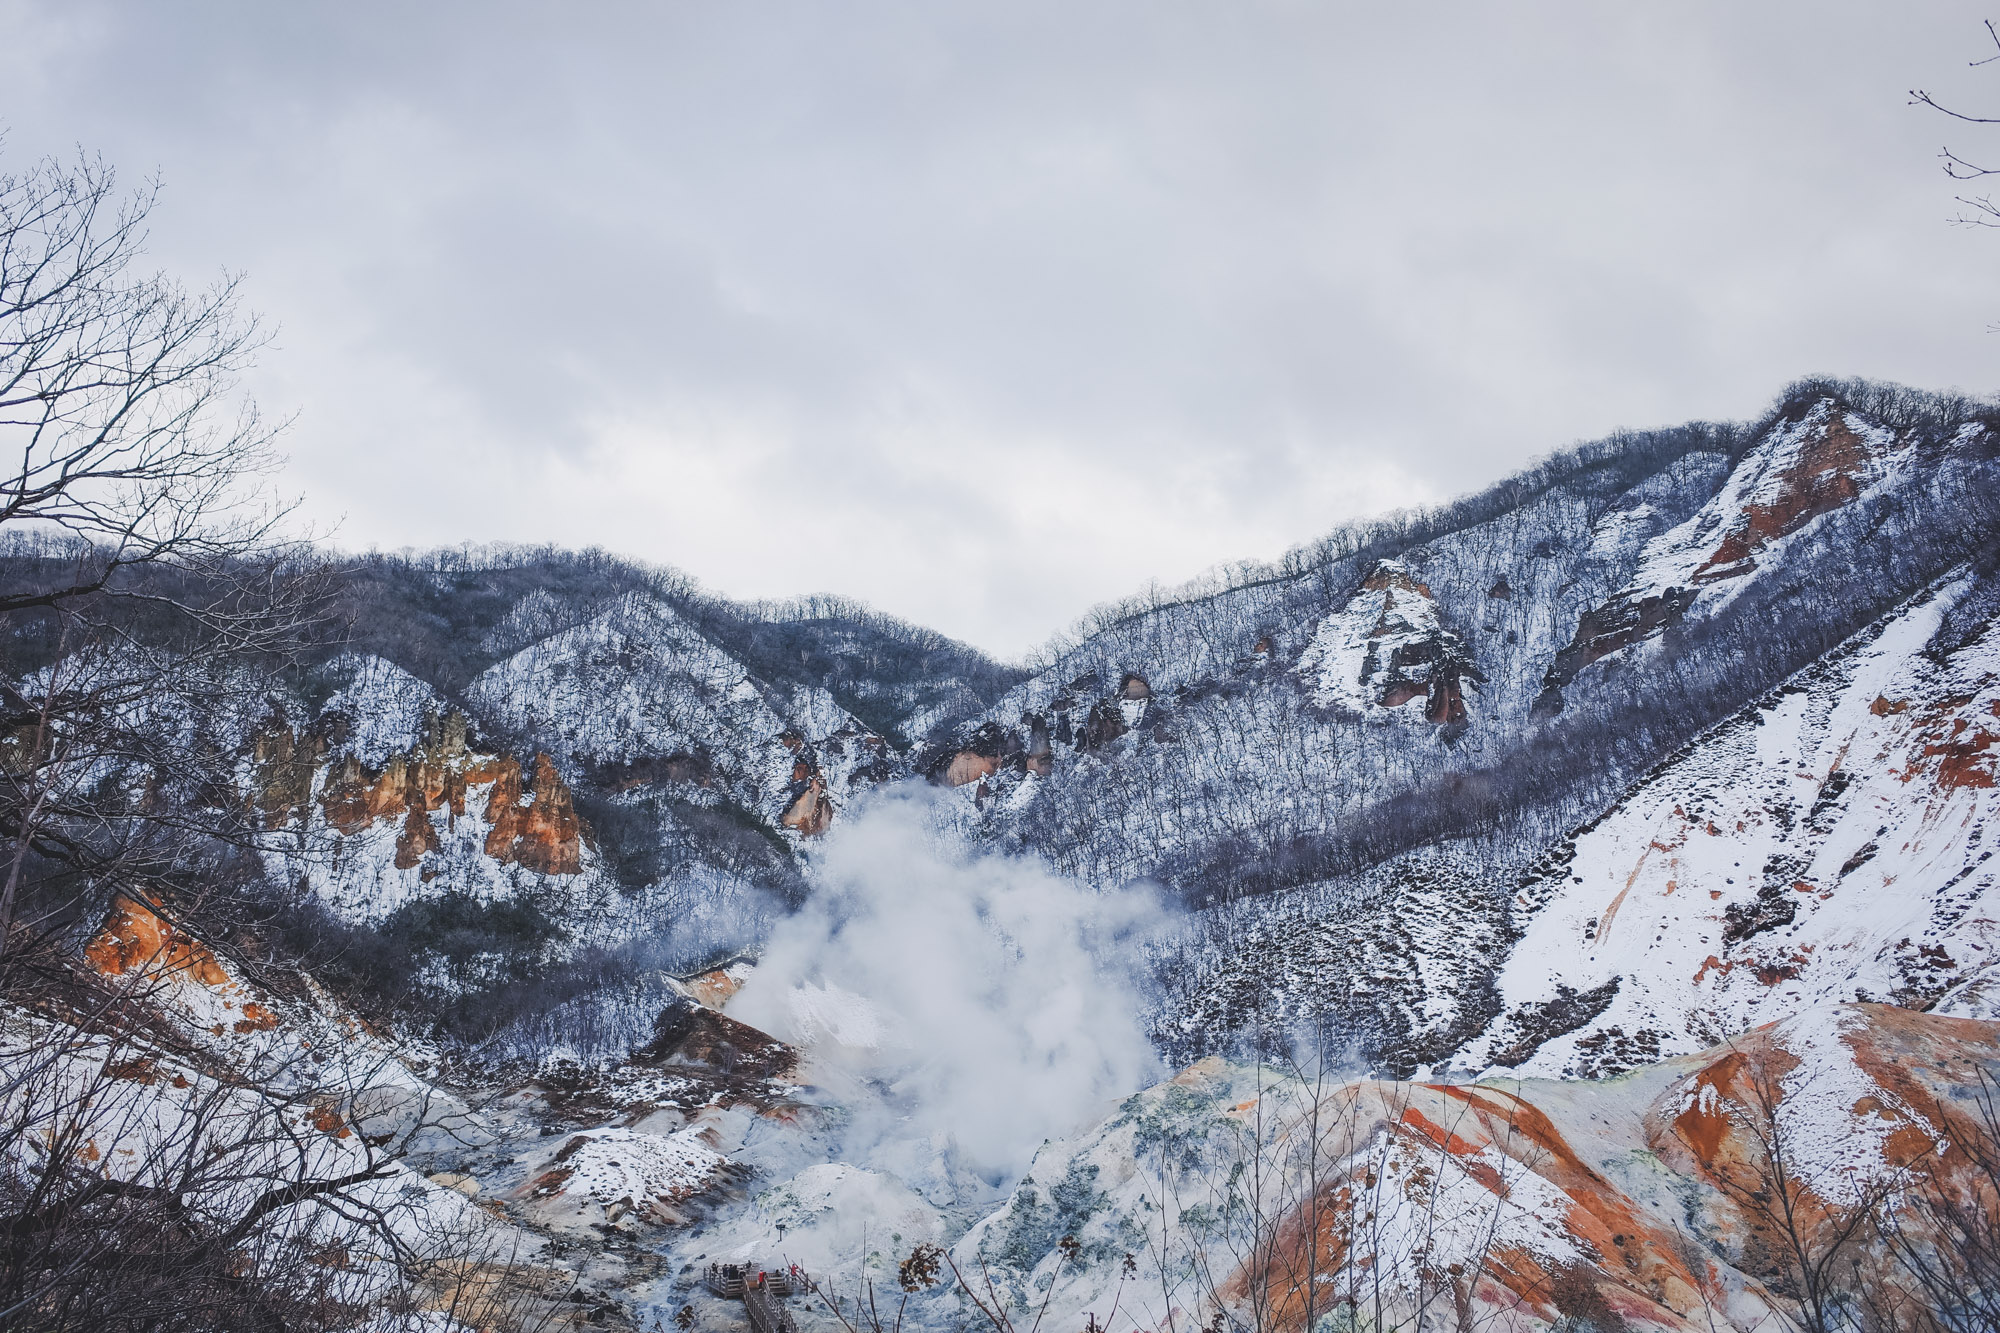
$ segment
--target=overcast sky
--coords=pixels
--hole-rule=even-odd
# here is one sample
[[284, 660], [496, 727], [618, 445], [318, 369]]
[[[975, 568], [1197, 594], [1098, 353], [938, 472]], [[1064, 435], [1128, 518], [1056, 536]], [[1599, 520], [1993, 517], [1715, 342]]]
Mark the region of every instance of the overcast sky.
[[1462, 494], [1561, 444], [1624, 427], [1756, 414], [1790, 378], [1821, 371], [1988, 392], [2000, 340], [2000, 233], [1956, 227], [1940, 147], [2000, 159], [2000, 137], [1905, 105], [1917, 85], [2000, 114], [2000, 65], [1976, 71], [1982, 10], [1952, 0], [1446, 4], [975, 0], [540, 4], [0, 1], [0, 113], [10, 162], [81, 144], [167, 186], [152, 227], [157, 261], [191, 280], [234, 269], [281, 333], [252, 386], [267, 410], [295, 413], [288, 483], [347, 549], [509, 540], [591, 544], [680, 567], [733, 596], [841, 591], [1004, 654], [1018, 654], [1095, 602], [1312, 538], [1343, 518]]

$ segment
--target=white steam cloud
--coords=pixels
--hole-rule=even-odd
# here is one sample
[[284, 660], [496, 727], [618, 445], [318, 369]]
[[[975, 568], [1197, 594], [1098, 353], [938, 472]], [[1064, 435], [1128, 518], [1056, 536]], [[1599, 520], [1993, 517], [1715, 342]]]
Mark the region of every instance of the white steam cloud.
[[842, 1155], [853, 1162], [875, 1147], [949, 1142], [963, 1162], [990, 1180], [1019, 1174], [1044, 1138], [1065, 1135], [1103, 1115], [1109, 1103], [1157, 1080], [1160, 1066], [1138, 1023], [1141, 999], [1128, 979], [1099, 961], [1114, 943], [1160, 923], [1160, 904], [1142, 891], [1093, 894], [1059, 878], [1033, 859], [953, 854], [933, 832], [929, 797], [917, 792], [886, 796], [834, 831], [826, 848], [814, 897], [802, 912], [780, 924], [751, 980], [729, 1005], [731, 1015], [808, 1049], [805, 1076], [828, 1087], [841, 1086], [861, 1113]]

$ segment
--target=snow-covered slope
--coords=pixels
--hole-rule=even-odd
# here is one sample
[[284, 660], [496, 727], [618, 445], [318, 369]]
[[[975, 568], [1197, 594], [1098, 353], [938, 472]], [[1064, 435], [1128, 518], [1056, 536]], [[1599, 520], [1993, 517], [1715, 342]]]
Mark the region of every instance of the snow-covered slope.
[[1363, 1055], [1385, 1069], [1406, 1074], [1444, 1059], [1485, 1026], [1494, 1012], [1491, 978], [1506, 956], [1514, 931], [1505, 906], [1490, 892], [1490, 867], [1478, 846], [1451, 844], [1401, 855], [1353, 879], [1330, 882], [1236, 908], [1211, 909], [1202, 929], [1168, 947], [1155, 966], [1163, 979], [1153, 1038], [1177, 1061], [1238, 1049], [1246, 1037], [1268, 1046], [1296, 1042]]
[[[18, 1254], [29, 1263], [104, 1220], [105, 1201], [130, 1198], [153, 1206], [126, 1219], [124, 1241], [95, 1253], [96, 1262], [159, 1262], [148, 1229], [167, 1226], [181, 1240], [190, 1309], [213, 1300], [211, 1258], [223, 1261], [225, 1280], [328, 1302], [363, 1320], [414, 1313], [442, 1330], [466, 1327], [429, 1312], [484, 1309], [471, 1274], [495, 1258], [553, 1277], [542, 1240], [472, 1206], [464, 1193], [426, 1176], [419, 1165], [434, 1152], [477, 1150], [495, 1137], [461, 1099], [435, 1085], [434, 1052], [386, 1039], [305, 976], [262, 977], [177, 922], [160, 904], [120, 897], [82, 950], [72, 976], [43, 975], [41, 1003], [30, 1007], [11, 994], [0, 1007], [0, 1185], [38, 1228]], [[96, 1191], [75, 1189], [78, 1177], [105, 1181]]]
[[1462, 1054], [1465, 1063], [1536, 1074], [1592, 1076], [1705, 1046], [1770, 1018], [1828, 1000], [1874, 1000], [1993, 1017], [2000, 950], [2000, 869], [1991, 860], [2000, 829], [2000, 625], [1977, 616], [1965, 642], [1954, 642], [1949, 616], [1992, 590], [1962, 575], [1698, 741], [1536, 867], [1514, 901], [1522, 936], [1496, 979], [1505, 1014]]
[[1463, 524], [1418, 522], [1209, 594], [1140, 606], [1103, 624], [920, 760], [922, 770], [977, 805], [979, 835], [1002, 847], [1035, 850], [1074, 875], [1108, 886], [1142, 876], [1166, 880], [1196, 902], [1320, 882], [1445, 835], [1492, 829], [1502, 813], [1542, 808], [1557, 827], [1578, 820], [1697, 730], [1747, 701], [1966, 558], [1996, 483], [1995, 435], [1975, 406], [1942, 402], [1921, 409], [1834, 386], [1809, 386], [1753, 431], [1704, 433], [1551, 474], [1544, 485], [1467, 511]]
[[[337, 1083], [360, 1111], [287, 1108], [277, 1127], [311, 1145], [313, 1170], [358, 1151], [349, 1121], [431, 1103], [461, 1122], [381, 1175], [429, 1217], [464, 1222], [468, 1196], [623, 1287], [622, 1303], [664, 1317], [689, 1300], [698, 1262], [803, 1258], [840, 1277], [893, 1271], [892, 1244], [945, 1243], [968, 1272], [984, 1257], [1008, 1302], [1054, 1293], [1060, 1319], [1199, 1324], [1264, 1292], [1298, 1237], [1326, 1240], [1324, 1283], [1284, 1285], [1259, 1326], [1312, 1327], [1300, 1290], [1359, 1299], [1364, 1274], [1391, 1306], [1527, 1326], [1753, 1327], [1784, 1294], [1744, 1228], [1745, 1128], [1761, 1086], [1808, 1147], [1800, 1177], [1821, 1193], [1964, 1135], [1927, 1105], [1992, 1049], [2000, 1010], [2000, 899], [1990, 858], [2000, 737], [2000, 584], [1991, 547], [2000, 477], [1990, 408], [1855, 386], [1811, 385], [1752, 428], [1700, 426], [1587, 446], [1449, 509], [1346, 530], [1278, 565], [1104, 613], [1028, 674], [843, 603], [737, 608], [600, 556], [383, 563], [357, 646], [211, 707], [186, 699], [151, 711], [235, 768], [232, 784], [121, 770], [134, 799], [202, 802], [255, 825], [269, 885], [225, 884], [208, 945], [135, 899], [72, 932], [99, 978], [140, 977], [157, 1039], [108, 1107], [173, 1116], [180, 1092], [260, 1087], [280, 1100]], [[777, 920], [806, 900], [841, 901], [827, 843], [876, 785], [921, 777], [948, 789], [925, 827], [960, 853], [1029, 853], [1089, 889], [1154, 878], [1188, 915], [1107, 929], [1093, 960], [1140, 974], [1152, 1040], [1170, 1060], [1318, 1050], [1415, 1083], [1303, 1084], [1211, 1059], [1039, 1158], [1026, 1181], [973, 1178], [944, 1130], [906, 1135], [925, 1088], [898, 1084], [894, 1106], [818, 1087], [782, 1044], [718, 1014]], [[889, 911], [828, 926], [905, 977], [908, 951], [934, 946], [908, 896], [954, 891], [893, 852]], [[794, 992], [795, 1038], [867, 1045], [885, 1027], [825, 974]], [[243, 970], [219, 942], [262, 922], [343, 991]], [[1273, 1184], [1260, 1268], [1228, 1191], [1202, 1193], [1251, 1164]], [[976, 968], [937, 967], [938, 1013], [994, 1018]], [[960, 1326], [971, 1313], [927, 1296], [916, 1323]], [[956, 713], [968, 716], [907, 757], [897, 744]], [[978, 1022], [954, 1017], [949, 1037], [997, 1053]], [[0, 1029], [50, 1038], [25, 1009], [0, 1013]]]
[[1320, 707], [1364, 714], [1377, 707], [1404, 716], [1403, 706], [1423, 698], [1422, 719], [1438, 725], [1465, 721], [1464, 681], [1479, 679], [1460, 637], [1443, 628], [1432, 592], [1400, 562], [1384, 560], [1364, 581], [1360, 591], [1341, 611], [1323, 620], [1300, 656], [1296, 670], [1313, 682], [1313, 699]]
[[1942, 440], [1927, 440], [1915, 429], [1898, 430], [1875, 422], [1830, 396], [1785, 409], [1708, 503], [1686, 520], [1646, 542], [1630, 582], [1582, 617], [1574, 641], [1550, 662], [1540, 707], [1560, 708], [1562, 688], [1587, 666], [1655, 637], [1671, 626], [1719, 614], [1748, 587], [1760, 568], [1781, 564], [1815, 519], [1907, 480], [1909, 472], [1940, 454], [1971, 444], [1985, 428], [1968, 422]]
[[568, 785], [545, 755], [524, 768], [517, 758], [479, 745], [467, 718], [421, 681], [380, 658], [352, 657], [331, 664], [330, 672], [344, 681], [315, 716], [292, 718], [279, 707], [257, 733], [243, 767], [244, 779], [265, 819], [267, 860], [285, 881], [308, 888], [340, 918], [378, 923], [412, 901], [455, 895], [482, 904], [553, 893], [578, 922], [603, 913], [611, 886], [596, 850], [573, 810]]
[[768, 684], [698, 632], [661, 599], [633, 593], [585, 623], [538, 642], [482, 673], [467, 689], [468, 702], [498, 730], [547, 749], [568, 766], [622, 776], [652, 766], [683, 769], [698, 785], [722, 787], [777, 826], [817, 832], [833, 817], [830, 808], [815, 826], [796, 818], [799, 798], [817, 781], [814, 811], [852, 788], [895, 777], [899, 767], [886, 741], [846, 713], [825, 689]]

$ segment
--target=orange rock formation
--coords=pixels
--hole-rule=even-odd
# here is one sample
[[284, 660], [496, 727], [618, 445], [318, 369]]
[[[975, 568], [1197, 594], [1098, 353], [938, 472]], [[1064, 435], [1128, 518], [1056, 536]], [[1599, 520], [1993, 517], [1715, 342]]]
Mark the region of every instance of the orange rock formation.
[[791, 801], [781, 816], [781, 823], [805, 836], [817, 836], [824, 833], [832, 822], [834, 807], [826, 792], [824, 778], [813, 772], [807, 780], [807, 786]]
[[581, 872], [582, 826], [574, 811], [572, 795], [547, 754], [536, 753], [525, 800], [522, 795], [520, 766], [511, 756], [501, 760], [484, 815], [493, 826], [485, 842], [485, 853], [504, 863], [518, 863], [525, 868], [547, 874], [573, 874]]

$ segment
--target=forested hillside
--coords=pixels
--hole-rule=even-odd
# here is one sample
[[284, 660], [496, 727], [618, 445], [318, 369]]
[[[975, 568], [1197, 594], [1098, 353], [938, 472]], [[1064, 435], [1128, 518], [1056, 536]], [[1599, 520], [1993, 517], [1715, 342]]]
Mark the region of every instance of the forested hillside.
[[[1672, 1078], [1729, 1084], [1709, 1048], [1831, 1003], [1889, 1004], [1969, 1028], [1840, 1017], [1867, 1042], [1976, 1049], [1996, 1011], [1992, 805], [2000, 746], [2000, 412], [1987, 403], [1863, 383], [1807, 381], [1759, 420], [1622, 435], [1557, 453], [1519, 477], [1437, 510], [1345, 527], [1281, 560], [1100, 611], [1022, 668], [836, 598], [744, 605], [607, 554], [521, 547], [362, 557], [247, 540], [203, 559], [118, 563], [89, 537], [19, 526], [0, 559], [8, 633], [7, 829], [15, 844], [5, 979], [16, 1138], [55, 1132], [55, 1156], [10, 1189], [93, 1181], [95, 1212], [35, 1234], [16, 1289], [153, 1225], [121, 1183], [140, 1180], [210, 1214], [264, 1206], [248, 1231], [208, 1223], [148, 1272], [192, 1262], [220, 1291], [257, 1244], [264, 1302], [385, 1309], [391, 1292], [435, 1314], [479, 1287], [499, 1324], [549, 1316], [556, 1287], [608, 1324], [683, 1305], [707, 1245], [810, 1246], [834, 1267], [866, 1261], [840, 1216], [888, 1216], [975, 1267], [988, 1240], [997, 1278], [1090, 1309], [1153, 1218], [1111, 1163], [1159, 1115], [1208, 1124], [1257, 1067], [1217, 1064], [1061, 1145], [1018, 1181], [940, 1141], [880, 1139], [874, 1126], [917, 1105], [913, 1073], [858, 1074], [722, 1013], [779, 933], [823, 920], [825, 959], [868, 953], [845, 922], [883, 931], [883, 951], [947, 950], [898, 923], [949, 907], [928, 899], [1039, 865], [1011, 924], [982, 898], [973, 919], [1026, 959], [1034, 928], [1074, 931], [1077, 965], [1115, 977], [1169, 1069], [1206, 1057], [1333, 1060], [1418, 1083], [1342, 1093], [1359, 1126], [1396, 1118], [1464, 1075], [1587, 1079], [1661, 1066], [1618, 1132], [1728, 1196], [1729, 1172], [1673, 1135]], [[1508, 1137], [1479, 1102], [1487, 1147], [1387, 1147], [1395, 1172], [1434, 1148], [1487, 1162], [1548, 1208], [1502, 1219], [1541, 1268], [1498, 1270], [1474, 1302], [1554, 1320], [1643, 1296], [1682, 1320], [1722, 1282], [1743, 1321], [1793, 1300], [1738, 1202], [1710, 1206], [1727, 1273], [1711, 1281], [1684, 1256], [1641, 1281], [1607, 1263], [1577, 1208], [1659, 1219], [1636, 1177], [1587, 1190]], [[826, 973], [763, 1002], [834, 1051], [885, 1060], [902, 1020]], [[871, 917], [829, 857], [917, 792], [933, 862], [878, 867]], [[164, 1173], [222, 1122], [241, 1129], [212, 1172]], [[108, 1178], [93, 1164], [110, 1116], [144, 1165]], [[346, 1268], [284, 1259], [376, 1243], [394, 1257]], [[1457, 1239], [1466, 1263], [1501, 1243]]]

